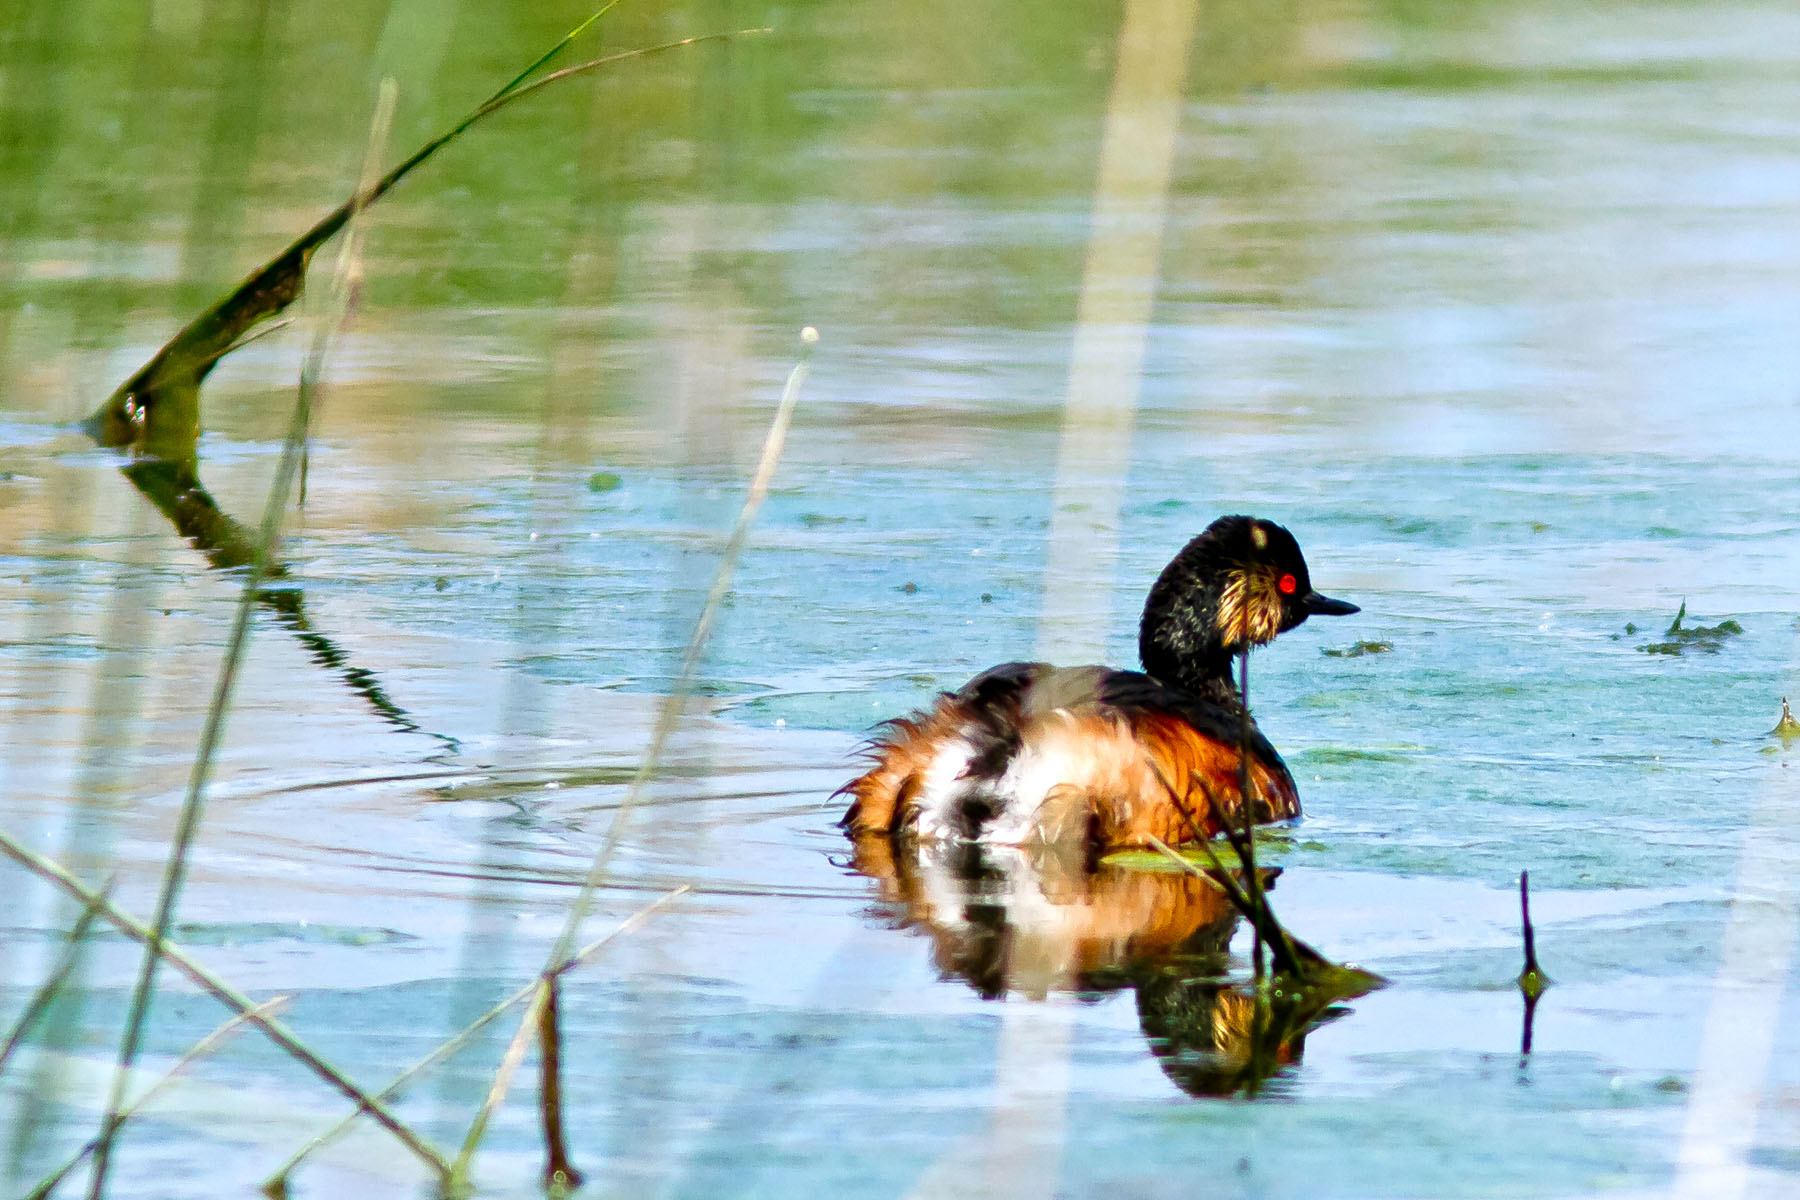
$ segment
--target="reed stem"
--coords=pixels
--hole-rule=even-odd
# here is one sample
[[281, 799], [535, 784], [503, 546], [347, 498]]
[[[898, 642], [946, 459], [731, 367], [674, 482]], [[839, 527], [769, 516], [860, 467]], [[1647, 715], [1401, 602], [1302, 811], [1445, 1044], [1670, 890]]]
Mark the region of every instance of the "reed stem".
[[447, 1178], [448, 1162], [391, 1113], [379, 1099], [367, 1093], [310, 1048], [280, 1022], [256, 1013], [256, 1004], [199, 964], [182, 950], [118, 908], [98, 892], [86, 886], [58, 864], [26, 848], [5, 832], [0, 830], [0, 853], [65, 891], [76, 900], [95, 907], [100, 916], [127, 935], [149, 947], [203, 991], [241, 1015], [276, 1044], [365, 1111], [443, 1178]]
[[[218, 1048], [235, 1032], [254, 1018], [267, 1016], [289, 1001], [287, 996], [279, 996], [267, 1001], [250, 1011], [232, 1016], [191, 1047], [160, 1077], [119, 1113], [120, 1123], [127, 1121], [159, 1094], [185, 1069]], [[99, 1147], [99, 1138], [88, 1142], [58, 1168], [48, 1175], [26, 1196], [24, 1200], [46, 1200], [59, 1184]]]
[[643, 792], [657, 770], [668, 739], [684, 711], [692, 684], [719, 608], [729, 590], [731, 578], [778, 465], [818, 335], [810, 325], [802, 330], [800, 358], [789, 374], [744, 501], [687, 644], [674, 683], [661, 703], [648, 747], [571, 906], [562, 931], [547, 961], [552, 964], [568, 956]]
[[302, 373], [282, 453], [267, 496], [252, 559], [248, 565], [167, 860], [138, 977], [134, 986], [94, 1157], [88, 1200], [99, 1200], [103, 1196], [127, 1078], [140, 1049], [161, 956], [155, 948], [167, 936], [185, 879], [189, 856], [203, 813], [214, 758], [224, 733], [230, 703], [249, 638], [250, 622], [267, 570], [279, 546], [281, 526], [308, 435], [313, 404], [332, 339], [348, 320], [355, 302], [361, 267], [360, 215], [372, 195], [372, 182], [393, 116], [396, 88], [386, 80], [379, 96], [366, 149], [363, 178], [346, 219], [352, 226], [340, 249], [335, 281], [333, 312], [319, 326]]
[[[487, 1027], [515, 1006], [531, 998], [539, 987], [540, 977], [523, 986], [395, 1077], [375, 1097], [382, 1103], [398, 1098], [407, 1085], [432, 1066], [446, 1059], [467, 1046]], [[584, 963], [616, 939], [634, 931], [659, 910], [692, 890], [691, 885], [683, 884], [628, 917], [612, 930], [584, 946], [575, 954], [558, 964], [554, 973], [560, 975]], [[311, 1139], [270, 1175], [261, 1190], [269, 1196], [285, 1195], [289, 1176], [305, 1159], [343, 1134], [367, 1109], [361, 1106], [329, 1129]]]
[[[80, 959], [81, 945], [100, 910], [99, 901], [88, 901], [67, 936], [62, 953], [15, 1023], [0, 1051], [0, 1072], [4, 1071], [7, 1062], [51, 1005]], [[97, 895], [102, 901], [112, 887], [109, 882]]]

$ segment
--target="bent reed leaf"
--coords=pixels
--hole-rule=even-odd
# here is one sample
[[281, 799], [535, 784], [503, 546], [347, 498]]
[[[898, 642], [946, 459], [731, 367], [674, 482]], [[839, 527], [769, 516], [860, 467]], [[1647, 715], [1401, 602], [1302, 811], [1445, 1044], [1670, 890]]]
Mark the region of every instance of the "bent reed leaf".
[[224, 355], [242, 344], [256, 326], [286, 310], [300, 295], [315, 251], [348, 223], [353, 213], [378, 201], [414, 170], [481, 120], [554, 82], [624, 61], [694, 45], [770, 30], [758, 28], [703, 35], [606, 55], [526, 82], [619, 1], [612, 0], [448, 130], [418, 149], [367, 188], [350, 197], [177, 333], [152, 359], [129, 378], [83, 423], [83, 429], [101, 445], [131, 448], [143, 456], [193, 463], [200, 426], [199, 387]]

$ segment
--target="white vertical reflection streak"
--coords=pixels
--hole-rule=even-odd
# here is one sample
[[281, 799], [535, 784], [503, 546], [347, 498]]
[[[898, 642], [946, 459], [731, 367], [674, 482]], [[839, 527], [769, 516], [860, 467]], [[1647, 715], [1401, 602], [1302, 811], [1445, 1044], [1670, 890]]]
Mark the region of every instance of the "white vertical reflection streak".
[[[1198, 0], [1126, 0], [1099, 159], [1091, 227], [1077, 312], [1055, 486], [1037, 651], [1043, 660], [1075, 663], [1102, 661], [1110, 625], [1119, 515], [1125, 493], [1142, 366], [1156, 297], [1168, 197]], [[997, 1054], [995, 1110], [988, 1136], [963, 1153], [953, 1150], [920, 1180], [915, 1196], [1049, 1197], [1055, 1194], [1065, 1119], [1072, 1018], [1065, 963], [1012, 961], [1009, 982], [1014, 997], [1045, 995], [1037, 1002], [1015, 1000], [1004, 1005]]]
[[1795, 838], [1794, 808], [1800, 794], [1789, 770], [1775, 775], [1782, 784], [1766, 788], [1743, 836], [1743, 849], [1718, 971], [1708, 1005], [1679, 1151], [1672, 1195], [1677, 1200], [1732, 1200], [1749, 1195], [1767, 1195], [1771, 1180], [1762, 1180], [1754, 1193], [1748, 1157], [1756, 1135], [1764, 1079], [1771, 1061], [1783, 997], [1791, 972], [1800, 917], [1800, 839]]

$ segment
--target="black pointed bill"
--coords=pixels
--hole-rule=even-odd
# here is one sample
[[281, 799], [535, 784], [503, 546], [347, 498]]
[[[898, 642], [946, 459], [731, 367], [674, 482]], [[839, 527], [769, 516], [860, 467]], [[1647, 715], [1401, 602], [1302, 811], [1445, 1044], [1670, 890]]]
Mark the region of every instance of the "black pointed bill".
[[1305, 610], [1312, 615], [1348, 615], [1361, 611], [1359, 606], [1349, 602], [1325, 596], [1315, 591], [1309, 591], [1303, 599]]

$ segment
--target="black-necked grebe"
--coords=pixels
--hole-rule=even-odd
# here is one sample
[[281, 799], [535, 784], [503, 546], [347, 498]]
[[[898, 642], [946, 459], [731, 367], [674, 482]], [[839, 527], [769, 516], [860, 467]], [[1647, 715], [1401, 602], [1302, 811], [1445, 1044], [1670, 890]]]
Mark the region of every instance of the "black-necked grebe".
[[[1174, 844], [1193, 838], [1188, 816], [1209, 836], [1220, 828], [1208, 795], [1230, 816], [1241, 811], [1239, 775], [1244, 707], [1231, 677], [1232, 657], [1248, 644], [1264, 644], [1312, 616], [1356, 613], [1358, 606], [1315, 593], [1299, 545], [1284, 527], [1245, 516], [1225, 516], [1187, 544], [1161, 574], [1148, 595], [1140, 629], [1141, 672], [1020, 662], [996, 666], [921, 712], [887, 722], [869, 748], [872, 768], [840, 790], [853, 799], [841, 823], [854, 835], [882, 833], [1012, 844], [1082, 838], [1104, 846], [1147, 845], [1152, 837]], [[1250, 725], [1250, 772], [1260, 821], [1298, 817], [1301, 807], [1293, 779], [1274, 747]]]

